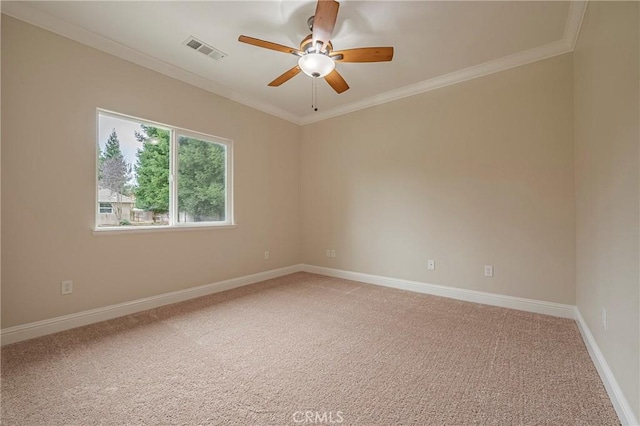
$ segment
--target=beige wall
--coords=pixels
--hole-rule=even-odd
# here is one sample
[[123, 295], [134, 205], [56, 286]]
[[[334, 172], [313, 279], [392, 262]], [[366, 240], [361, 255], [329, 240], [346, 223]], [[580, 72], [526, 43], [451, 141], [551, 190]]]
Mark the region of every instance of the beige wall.
[[[577, 305], [635, 413], [640, 419], [640, 241], [639, 89], [639, 4], [635, 2], [590, 2], [588, 8], [574, 55], [574, 67], [577, 229]], [[608, 311], [608, 330], [604, 331], [601, 320], [602, 307]]]
[[[575, 303], [575, 225], [572, 104], [572, 57], [568, 54], [303, 127], [301, 158], [303, 221], [303, 261], [311, 264], [430, 283], [569, 304]], [[484, 278], [484, 264], [494, 264], [494, 278]], [[436, 259], [436, 271], [427, 271], [427, 259]], [[324, 251], [329, 248], [336, 250], [336, 258], [327, 258]]]
[[[1, 249], [2, 245], [1, 222], [2, 224], [1, 214], [2, 210], [1, 206], [2, 202], [1, 189], [1, 179], [2, 175], [1, 171], [2, 167], [1, 166], [2, 163], [1, 158], [2, 146], [1, 142], [2, 140], [2, 136], [1, 121], [2, 123], [1, 114], [1, 101], [0, 103], [0, 259], [2, 258], [2, 251]], [[0, 308], [2, 301], [2, 294], [1, 290], [2, 286], [2, 262], [0, 261]], [[0, 19], [0, 47], [1, 47], [2, 33], [2, 19]], [[0, 101], [2, 97], [1, 94], [1, 67], [0, 65]], [[2, 49], [0, 48], [0, 63], [1, 61], [2, 53]], [[2, 322], [0, 318], [0, 328]]]
[[[310, 264], [568, 304], [577, 304], [637, 416], [640, 412], [640, 221], [638, 39], [638, 3], [590, 3], [576, 52], [299, 128], [286, 122], [7, 17], [2, 16], [2, 246], [2, 328], [303, 262]], [[95, 109], [99, 107], [235, 140], [235, 206], [237, 229], [95, 236]], [[60, 280], [74, 279], [75, 291], [71, 296], [60, 296]], [[600, 328], [601, 308], [608, 309], [609, 331]], [[485, 263], [496, 267], [493, 279], [482, 276]], [[436, 271], [427, 271], [426, 259], [436, 259]], [[336, 259], [325, 258], [325, 249], [336, 249]], [[271, 250], [271, 260], [263, 261], [263, 250]]]
[[[3, 328], [299, 263], [300, 229], [299, 149], [300, 127], [225, 99], [3, 15], [2, 20], [2, 227], [2, 323]], [[234, 140], [236, 229], [93, 236], [95, 213], [96, 107], [103, 108]], [[60, 280], [73, 279], [75, 288], [72, 295], [60, 296]], [[270, 249], [270, 261], [264, 261], [263, 252]]]

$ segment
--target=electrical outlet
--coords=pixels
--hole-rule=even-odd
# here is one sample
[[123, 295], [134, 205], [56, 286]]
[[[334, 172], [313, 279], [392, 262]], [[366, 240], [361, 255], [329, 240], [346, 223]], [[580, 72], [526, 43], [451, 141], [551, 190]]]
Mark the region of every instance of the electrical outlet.
[[331, 249], [330, 252], [330, 257], [335, 258], [336, 256], [336, 251], [333, 249]]
[[71, 294], [73, 291], [73, 282], [69, 280], [65, 281], [62, 281], [61, 284], [61, 294], [64, 295]]
[[485, 265], [484, 269], [484, 273], [485, 277], [493, 277], [493, 266], [491, 265]]
[[264, 258], [265, 260], [269, 260], [270, 259], [270, 255], [269, 251], [265, 251], [264, 254]]
[[332, 250], [328, 249], [326, 251], [326, 257], [331, 257], [331, 251]]
[[602, 308], [602, 324], [604, 331], [607, 331], [608, 327], [607, 320], [607, 310], [604, 308]]
[[428, 262], [428, 270], [435, 270], [435, 260], [431, 259], [429, 259]]

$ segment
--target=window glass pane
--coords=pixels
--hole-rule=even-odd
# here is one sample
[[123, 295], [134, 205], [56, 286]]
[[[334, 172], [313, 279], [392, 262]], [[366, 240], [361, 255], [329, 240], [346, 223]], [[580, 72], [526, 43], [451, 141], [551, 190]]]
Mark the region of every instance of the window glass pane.
[[144, 226], [169, 224], [169, 175], [170, 131], [150, 126], [128, 119], [118, 118], [104, 114], [99, 114], [98, 155], [98, 209], [97, 226]]
[[225, 203], [226, 199], [225, 171], [226, 151], [225, 145], [179, 135], [178, 140], [178, 215], [177, 222], [205, 222], [224, 221], [226, 209]]
[[170, 146], [171, 132], [166, 129], [140, 124], [140, 130], [136, 135], [142, 145], [136, 153], [136, 164], [134, 168], [136, 180], [135, 193], [136, 200], [133, 218], [135, 223], [147, 226], [152, 225], [169, 225], [169, 205], [170, 191], [169, 186], [170, 164]]
[[96, 215], [96, 227], [118, 227], [131, 230], [137, 226], [173, 226], [179, 223], [194, 223], [201, 222], [216, 225], [224, 225], [232, 223], [228, 184], [231, 180], [231, 166], [228, 162], [231, 156], [231, 143], [212, 136], [192, 134], [187, 130], [183, 130], [113, 113], [98, 111], [98, 175]]

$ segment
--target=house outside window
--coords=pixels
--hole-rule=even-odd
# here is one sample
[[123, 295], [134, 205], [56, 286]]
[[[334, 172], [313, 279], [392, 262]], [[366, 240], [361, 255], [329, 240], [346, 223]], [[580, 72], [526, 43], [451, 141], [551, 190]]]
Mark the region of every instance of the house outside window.
[[109, 214], [113, 213], [113, 208], [111, 203], [107, 202], [99, 202], [99, 213], [102, 214]]

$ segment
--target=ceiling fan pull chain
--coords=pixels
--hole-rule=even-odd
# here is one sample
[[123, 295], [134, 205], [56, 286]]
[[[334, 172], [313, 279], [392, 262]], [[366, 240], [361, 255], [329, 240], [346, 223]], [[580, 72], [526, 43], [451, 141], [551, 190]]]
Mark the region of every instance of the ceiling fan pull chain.
[[318, 111], [317, 102], [317, 85], [316, 81], [318, 79], [314, 78], [310, 81], [312, 81], [312, 109], [317, 112]]

